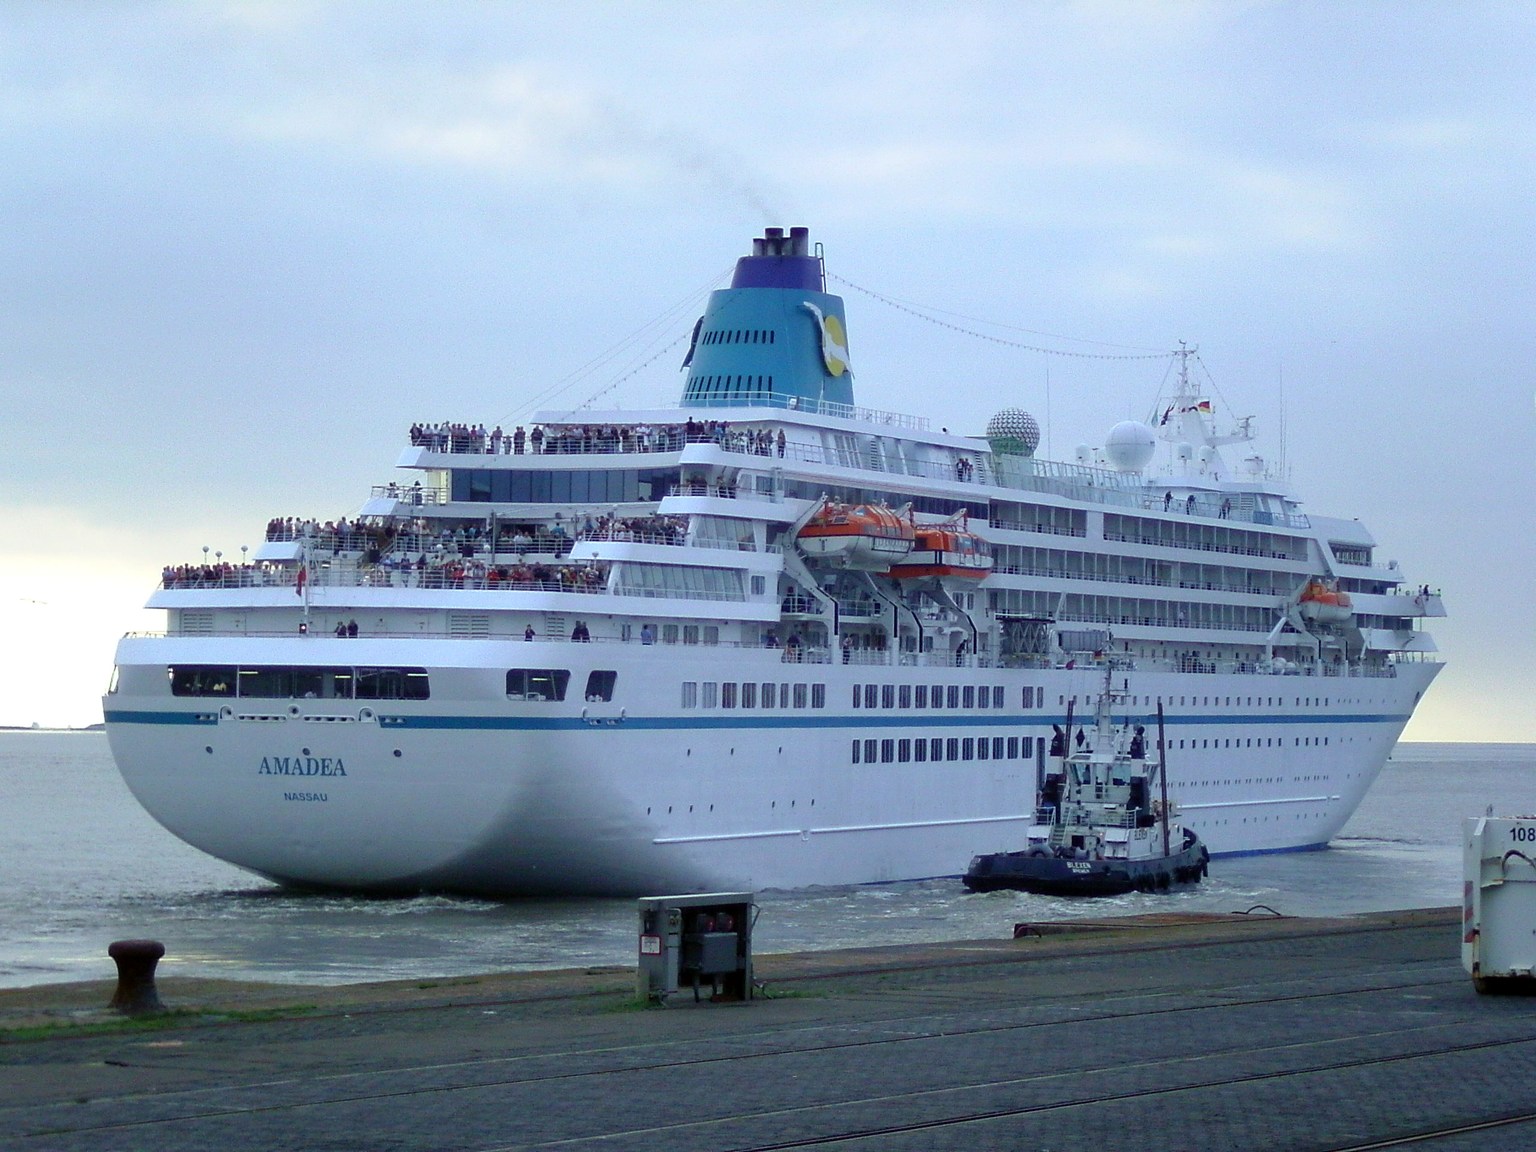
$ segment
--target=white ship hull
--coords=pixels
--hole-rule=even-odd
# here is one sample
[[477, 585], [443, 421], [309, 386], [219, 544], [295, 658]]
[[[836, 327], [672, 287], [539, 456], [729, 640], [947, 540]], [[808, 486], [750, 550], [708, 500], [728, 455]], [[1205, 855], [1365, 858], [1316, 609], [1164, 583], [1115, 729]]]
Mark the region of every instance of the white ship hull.
[[[648, 646], [423, 641], [414, 656], [441, 682], [459, 685], [458, 698], [423, 701], [185, 701], [118, 691], [107, 718], [112, 749], [135, 796], [169, 831], [214, 856], [288, 884], [388, 891], [443, 889], [500, 895], [787, 888], [959, 875], [974, 854], [1017, 847], [1032, 817], [1038, 752], [1012, 759], [852, 763], [853, 741], [1026, 736], [1037, 751], [1074, 696], [1080, 711], [1101, 678], [1095, 670], [877, 667], [784, 663], [779, 652], [697, 649], [686, 656]], [[1395, 677], [1353, 678], [1130, 672], [1131, 715], [1168, 711], [1170, 786], [1186, 821], [1217, 855], [1319, 848], [1342, 826], [1376, 776], [1438, 664], [1403, 664]], [[314, 661], [401, 659], [402, 641], [129, 639], [118, 656], [121, 676], [143, 661], [149, 682], [164, 683], [165, 662], [255, 656], [292, 659], [296, 648]], [[684, 712], [676, 706], [683, 678], [825, 684], [824, 708]], [[620, 690], [611, 704], [506, 702], [501, 677], [509, 659], [570, 667], [573, 683], [594, 666], [616, 671]], [[851, 709], [853, 684], [979, 684], [1004, 689], [1002, 711]], [[1026, 687], [1043, 706], [1019, 708]]]

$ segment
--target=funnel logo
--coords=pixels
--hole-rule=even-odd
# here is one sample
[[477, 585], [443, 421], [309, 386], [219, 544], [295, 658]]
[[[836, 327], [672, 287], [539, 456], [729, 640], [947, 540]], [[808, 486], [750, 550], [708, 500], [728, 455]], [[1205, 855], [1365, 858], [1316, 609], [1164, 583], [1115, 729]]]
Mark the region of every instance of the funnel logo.
[[824, 315], [821, 309], [807, 301], [800, 306], [814, 317], [819, 328], [821, 353], [826, 372], [834, 378], [850, 370], [846, 336], [836, 315]]

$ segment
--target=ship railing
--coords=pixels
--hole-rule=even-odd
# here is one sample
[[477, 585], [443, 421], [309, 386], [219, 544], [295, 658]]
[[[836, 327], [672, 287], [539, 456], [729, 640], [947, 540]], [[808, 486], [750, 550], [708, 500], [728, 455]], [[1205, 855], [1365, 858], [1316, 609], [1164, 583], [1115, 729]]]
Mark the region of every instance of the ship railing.
[[609, 425], [535, 425], [526, 430], [520, 441], [514, 433], [503, 433], [499, 439], [492, 434], [454, 434], [426, 431], [411, 439], [413, 446], [432, 452], [453, 455], [582, 455], [677, 452], [688, 442], [709, 442], [713, 437], [701, 431], [689, 438], [684, 423], [659, 425], [633, 424]]
[[447, 489], [433, 486], [409, 485], [391, 483], [371, 486], [371, 497], [394, 499], [413, 506], [429, 506], [449, 503], [449, 494]]
[[[635, 530], [616, 527], [581, 531], [577, 537], [577, 541], [592, 542], [632, 543], [667, 546], [684, 546], [688, 544], [685, 527], [679, 526], [675, 531], [657, 531]], [[695, 541], [696, 546], [713, 546], [702, 541]]]
[[[672, 532], [648, 532], [615, 528], [580, 532], [577, 539], [582, 542], [597, 542], [634, 543], [672, 547], [692, 547], [716, 550], [752, 552], [758, 551], [755, 540], [748, 538], [736, 540], [702, 537], [688, 539], [684, 530]], [[775, 544], [767, 547], [763, 551], [781, 553], [782, 546]]]
[[899, 413], [832, 402], [792, 396], [761, 390], [734, 392], [729, 398], [705, 398], [690, 407], [707, 408], [728, 408], [743, 407], [770, 408], [824, 415], [895, 428], [927, 431], [931, 425], [926, 418]]
[[1123, 584], [1152, 588], [1177, 588], [1273, 597], [1290, 594], [1291, 588], [1263, 589], [1249, 585], [1236, 585], [1213, 582], [1182, 581], [1176, 582], [1149, 578], [1143, 575], [1068, 570], [1039, 565], [994, 563], [993, 574], [1079, 580], [1102, 583]]
[[[555, 570], [571, 574], [564, 579], [519, 577], [490, 571], [457, 573], [436, 569], [422, 569], [403, 564], [398, 567], [375, 566], [362, 569], [317, 567], [306, 573], [306, 583], [313, 588], [389, 588], [583, 592], [605, 594], [605, 572], [585, 565], [565, 565]], [[297, 569], [247, 566], [230, 572], [196, 575], [166, 574], [162, 579], [162, 587], [177, 590], [208, 590], [266, 588], [297, 588]]]
[[1138, 533], [1125, 533], [1105, 530], [1104, 540], [1150, 547], [1161, 547], [1189, 551], [1199, 551], [1289, 561], [1299, 561], [1305, 557], [1268, 549], [1252, 548], [1229, 544], [1224, 545], [1209, 541], [1181, 541]]
[[781, 648], [781, 662], [792, 664], [832, 664], [832, 653], [828, 648], [803, 645], [786, 645]]
[[691, 600], [740, 603], [746, 600], [745, 594], [739, 591], [726, 591], [630, 585], [622, 584], [613, 591], [616, 596], [649, 599]]
[[1086, 527], [1073, 527], [1056, 525], [1006, 521], [994, 516], [988, 522], [990, 527], [994, 529], [1081, 538], [1086, 536]]

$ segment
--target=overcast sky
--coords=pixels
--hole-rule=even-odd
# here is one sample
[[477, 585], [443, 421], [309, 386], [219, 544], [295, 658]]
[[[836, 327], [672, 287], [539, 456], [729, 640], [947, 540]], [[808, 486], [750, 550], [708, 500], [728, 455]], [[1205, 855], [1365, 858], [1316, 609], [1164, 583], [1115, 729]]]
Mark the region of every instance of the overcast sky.
[[11, 506], [0, 550], [0, 724], [94, 722], [119, 633], [162, 623], [139, 609], [163, 566], [257, 545], [270, 516], [349, 516], [390, 472], [412, 420], [519, 421], [534, 407], [674, 403], [682, 345], [703, 298], [765, 225], [809, 225], [847, 306], [858, 402], [975, 433], [1003, 405], [1030, 408], [1059, 458], [1152, 406], [1164, 371], [1157, 362], [1042, 355], [937, 326], [857, 289], [892, 297], [962, 328], [1062, 351], [1134, 352], [1194, 343], [1234, 415], [1254, 415], [1266, 456], [1286, 459], [1307, 511], [1362, 519], [1411, 582], [1442, 586], [1452, 616], [1432, 628], [1449, 664], [1408, 732], [1416, 739], [1536, 740], [1532, 502], [1536, 199], [1536, 7], [1529, 3], [573, 3], [72, 4], [7, 0], [0, 8], [0, 471]]

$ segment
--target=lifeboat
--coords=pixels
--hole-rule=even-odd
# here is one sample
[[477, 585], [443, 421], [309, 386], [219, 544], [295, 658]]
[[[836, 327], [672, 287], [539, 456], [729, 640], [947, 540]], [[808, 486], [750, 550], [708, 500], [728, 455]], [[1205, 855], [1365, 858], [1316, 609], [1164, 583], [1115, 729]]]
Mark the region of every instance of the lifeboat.
[[955, 577], [978, 580], [986, 577], [992, 569], [993, 559], [989, 544], [968, 529], [968, 515], [964, 512], [942, 523], [915, 526], [913, 549], [901, 563], [891, 566], [891, 576], [903, 579], [917, 579], [929, 577]]
[[912, 551], [914, 540], [914, 529], [911, 521], [882, 504], [847, 505], [824, 499], [821, 505], [797, 535], [796, 544], [808, 558], [824, 561], [839, 567], [884, 572]]
[[1324, 623], [1339, 623], [1349, 619], [1353, 612], [1350, 596], [1346, 593], [1338, 590], [1332, 583], [1317, 579], [1308, 581], [1299, 598], [1298, 609], [1304, 619]]

